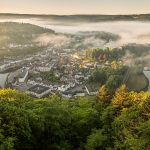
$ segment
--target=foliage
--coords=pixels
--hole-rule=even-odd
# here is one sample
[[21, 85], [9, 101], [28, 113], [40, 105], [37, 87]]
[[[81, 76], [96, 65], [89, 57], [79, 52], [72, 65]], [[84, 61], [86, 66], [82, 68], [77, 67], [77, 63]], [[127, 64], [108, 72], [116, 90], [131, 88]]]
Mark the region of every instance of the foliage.
[[108, 48], [104, 49], [96, 48], [98, 49], [91, 49], [86, 51], [86, 58], [91, 58], [97, 61], [101, 61], [99, 62], [104, 61], [104, 62], [107, 61], [117, 61], [122, 58], [125, 54], [125, 52], [118, 49], [112, 49]]
[[140, 149], [149, 150], [150, 148], [150, 92], [142, 92], [138, 93], [134, 92], [128, 92], [127, 88], [123, 85], [115, 93], [112, 98], [109, 94], [108, 90], [106, 86], [102, 86], [99, 91], [98, 96], [94, 98], [80, 98], [69, 101], [54, 95], [44, 99], [34, 99], [22, 93], [10, 89], [0, 90], [0, 149], [5, 150], [35, 150], [33, 149], [48, 150], [113, 150], [121, 149], [128, 150], [142, 150]]
[[51, 82], [57, 82], [61, 79], [55, 75], [53, 71], [49, 71], [51, 72], [42, 72], [40, 73], [40, 77], [44, 80]]
[[106, 67], [99, 69], [94, 70], [89, 80], [89, 82], [100, 83], [98, 84], [103, 85], [105, 84], [108, 89], [111, 93], [114, 93], [116, 89], [120, 86], [126, 72], [127, 68], [126, 66], [119, 66], [117, 65], [118, 66], [117, 68], [115, 64], [117, 63], [115, 62], [114, 61], [115, 65], [114, 63], [115, 67], [114, 68], [112, 67]]

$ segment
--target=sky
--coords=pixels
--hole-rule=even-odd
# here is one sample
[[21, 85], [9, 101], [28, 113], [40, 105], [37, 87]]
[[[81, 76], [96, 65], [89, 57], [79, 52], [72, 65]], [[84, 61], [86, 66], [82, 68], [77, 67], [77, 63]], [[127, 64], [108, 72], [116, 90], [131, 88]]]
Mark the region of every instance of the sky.
[[81, 14], [141, 14], [150, 13], [150, 0], [0, 0], [0, 13], [18, 13], [23, 14], [55, 14], [62, 15]]

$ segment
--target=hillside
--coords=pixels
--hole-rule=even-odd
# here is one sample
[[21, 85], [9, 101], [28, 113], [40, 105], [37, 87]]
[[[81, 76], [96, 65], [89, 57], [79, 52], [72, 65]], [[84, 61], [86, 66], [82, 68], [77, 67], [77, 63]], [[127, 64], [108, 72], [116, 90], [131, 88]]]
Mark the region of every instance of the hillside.
[[53, 34], [55, 32], [49, 29], [42, 28], [38, 26], [24, 23], [4, 22], [6, 23], [0, 23], [0, 53], [1, 57], [3, 55], [16, 54], [14, 53], [19, 54], [19, 53], [24, 54], [23, 51], [31, 52], [37, 48], [38, 50], [39, 48], [38, 44], [33, 40], [42, 34], [46, 33]]
[[57, 96], [53, 95], [48, 98], [42, 99], [34, 99], [16, 91], [7, 89], [5, 90], [0, 90], [0, 149], [9, 150], [32, 150], [36, 149], [47, 150], [78, 150], [76, 149], [85, 150], [114, 150], [118, 149], [131, 150], [149, 150], [150, 148], [150, 99], [150, 92], [142, 92], [138, 93], [134, 92], [128, 92], [125, 86], [119, 88], [114, 95], [110, 95], [106, 87], [102, 86], [97, 96], [93, 98], [80, 98], [68, 101]]
[[56, 32], [50, 29], [44, 28], [34, 25], [25, 23], [5, 22], [4, 23], [0, 23], [0, 57], [6, 56], [23, 55], [30, 54], [38, 51], [48, 47], [48, 46], [58, 48], [62, 47], [60, 48], [79, 49], [83, 49], [99, 47], [104, 45], [110, 42], [111, 41], [116, 41], [120, 39], [119, 35], [107, 32], [100, 31], [88, 32], [78, 32], [75, 34], [55, 33]]

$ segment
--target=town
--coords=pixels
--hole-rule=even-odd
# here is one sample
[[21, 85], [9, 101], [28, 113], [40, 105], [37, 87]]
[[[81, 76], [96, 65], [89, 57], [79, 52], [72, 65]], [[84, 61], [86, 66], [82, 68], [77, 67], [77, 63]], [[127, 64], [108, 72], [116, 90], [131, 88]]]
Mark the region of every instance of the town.
[[15, 89], [28, 94], [34, 97], [38, 98], [42, 98], [54, 93], [60, 94], [64, 98], [68, 98], [68, 99], [85, 96], [89, 96], [96, 95], [98, 89], [93, 89], [86, 83], [91, 75], [92, 70], [96, 67], [100, 67], [103, 65], [93, 62], [91, 63], [81, 60], [85, 57], [83, 53], [79, 53], [73, 49], [63, 49], [63, 50], [51, 48], [46, 50], [39, 52], [35, 54], [23, 57], [5, 57], [0, 63], [0, 88], [8, 88]]

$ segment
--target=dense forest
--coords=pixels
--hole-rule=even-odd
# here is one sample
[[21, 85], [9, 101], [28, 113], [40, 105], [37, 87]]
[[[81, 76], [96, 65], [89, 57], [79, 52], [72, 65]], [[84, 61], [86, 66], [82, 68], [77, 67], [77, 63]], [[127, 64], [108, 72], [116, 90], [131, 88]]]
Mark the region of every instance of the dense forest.
[[0, 90], [0, 150], [143, 150], [150, 150], [150, 92], [128, 92], [127, 88], [124, 85], [116, 90], [115, 94], [111, 95], [106, 86], [102, 86], [99, 90], [97, 96], [90, 98], [79, 98], [72, 100], [66, 100], [56, 95], [51, 95], [50, 97], [42, 99], [35, 99], [30, 97], [25, 94], [9, 89]]

